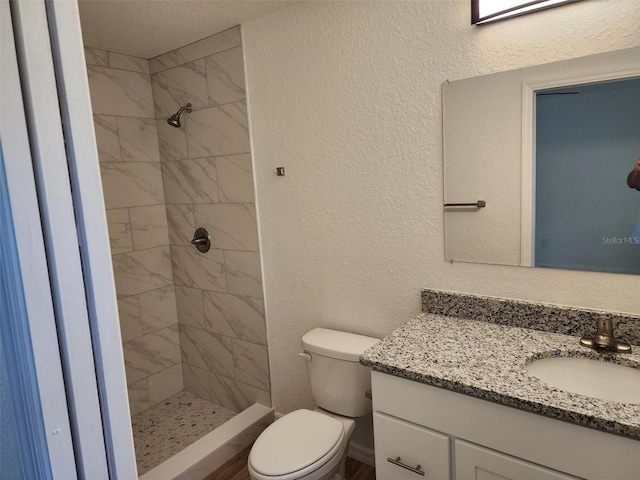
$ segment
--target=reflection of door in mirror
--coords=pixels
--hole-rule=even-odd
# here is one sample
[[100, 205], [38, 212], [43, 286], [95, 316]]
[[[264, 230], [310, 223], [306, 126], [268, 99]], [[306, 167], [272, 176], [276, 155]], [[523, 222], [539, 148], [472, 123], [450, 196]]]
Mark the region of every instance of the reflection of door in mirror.
[[640, 192], [627, 186], [627, 178], [640, 154], [640, 78], [628, 79], [537, 91], [535, 111], [535, 211], [534, 266], [625, 273], [640, 273], [640, 236], [634, 231], [640, 216]]
[[[628, 273], [640, 273], [640, 245], [635, 245], [633, 228], [640, 215], [640, 192], [627, 186], [627, 177], [640, 153], [640, 47], [631, 48], [444, 83], [443, 91], [444, 204], [486, 201], [486, 208], [462, 207], [444, 207], [444, 259], [455, 261]], [[535, 162], [549, 169], [536, 172]]]

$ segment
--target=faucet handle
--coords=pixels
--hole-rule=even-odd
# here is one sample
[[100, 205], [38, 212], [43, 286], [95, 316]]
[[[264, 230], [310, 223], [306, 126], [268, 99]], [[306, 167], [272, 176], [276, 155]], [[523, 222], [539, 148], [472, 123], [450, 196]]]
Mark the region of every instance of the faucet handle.
[[616, 352], [619, 353], [631, 353], [631, 345], [626, 343], [617, 341], [616, 346]]
[[615, 340], [613, 330], [613, 323], [611, 319], [603, 316], [597, 317], [596, 334], [592, 337], [583, 336], [580, 340], [580, 345], [597, 350], [609, 351], [619, 353], [631, 353], [631, 347], [629, 344]]
[[581, 337], [579, 341], [580, 345], [590, 348], [594, 348], [594, 339], [590, 337], [584, 336], [582, 337]]

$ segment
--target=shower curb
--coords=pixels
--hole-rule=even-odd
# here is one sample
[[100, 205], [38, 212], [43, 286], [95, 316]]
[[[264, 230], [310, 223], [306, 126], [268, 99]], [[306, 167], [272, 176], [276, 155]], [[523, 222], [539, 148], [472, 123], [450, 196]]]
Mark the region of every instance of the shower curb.
[[251, 444], [267, 426], [273, 422], [275, 409], [256, 403], [194, 443], [141, 476], [138, 480], [201, 480], [221, 466]]

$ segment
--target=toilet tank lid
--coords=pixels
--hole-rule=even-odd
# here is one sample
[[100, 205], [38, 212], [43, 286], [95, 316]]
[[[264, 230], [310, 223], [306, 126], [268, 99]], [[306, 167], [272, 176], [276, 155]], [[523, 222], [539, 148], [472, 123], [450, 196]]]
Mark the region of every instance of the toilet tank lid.
[[315, 353], [329, 357], [344, 360], [358, 362], [361, 354], [380, 340], [378, 339], [366, 336], [322, 328], [317, 328], [303, 335], [302, 341], [303, 348], [306, 352]]

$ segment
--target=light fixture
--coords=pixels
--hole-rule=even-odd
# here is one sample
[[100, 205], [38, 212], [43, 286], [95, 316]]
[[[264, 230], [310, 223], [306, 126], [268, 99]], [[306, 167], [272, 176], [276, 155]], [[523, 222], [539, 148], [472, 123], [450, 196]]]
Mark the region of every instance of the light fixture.
[[505, 19], [557, 6], [563, 4], [575, 2], [579, 0], [534, 0], [530, 1], [516, 0], [471, 0], [472, 19], [471, 24], [482, 24]]

